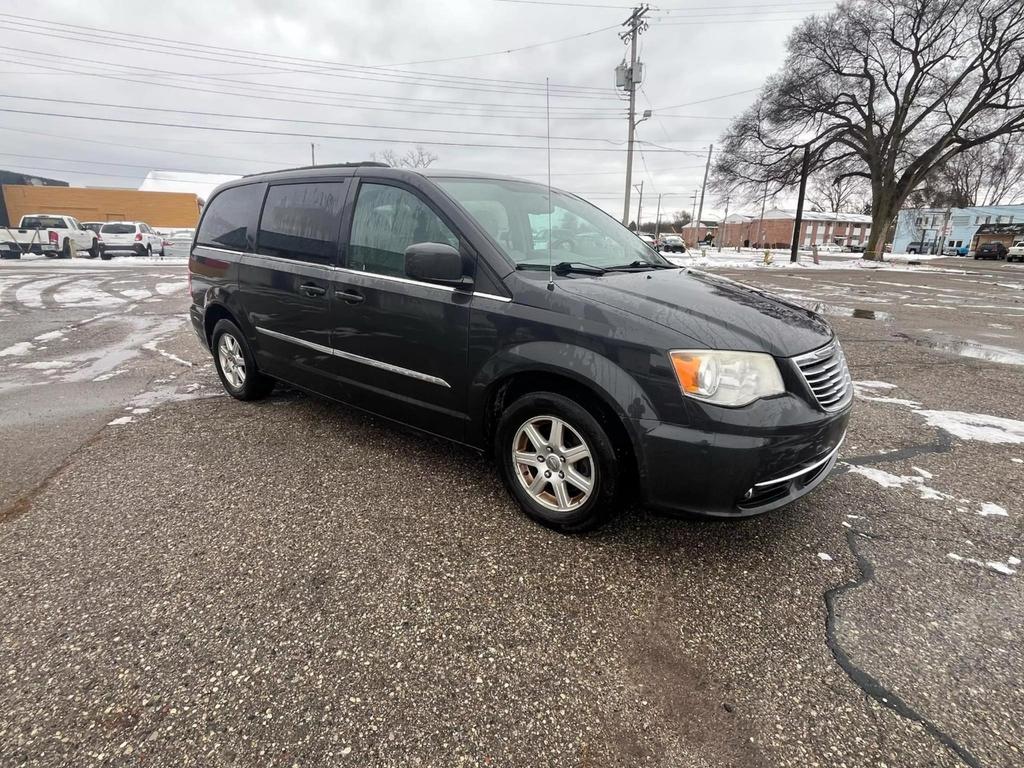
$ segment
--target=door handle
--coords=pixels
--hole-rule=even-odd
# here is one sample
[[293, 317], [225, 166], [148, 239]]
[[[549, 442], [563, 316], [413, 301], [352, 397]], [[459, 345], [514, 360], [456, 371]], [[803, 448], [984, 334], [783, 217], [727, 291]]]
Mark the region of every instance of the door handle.
[[357, 292], [352, 290], [341, 291], [335, 294], [344, 301], [351, 304], [361, 303], [365, 297]]
[[299, 292], [309, 297], [323, 297], [326, 293], [326, 289], [320, 286], [310, 283], [304, 283], [299, 288]]

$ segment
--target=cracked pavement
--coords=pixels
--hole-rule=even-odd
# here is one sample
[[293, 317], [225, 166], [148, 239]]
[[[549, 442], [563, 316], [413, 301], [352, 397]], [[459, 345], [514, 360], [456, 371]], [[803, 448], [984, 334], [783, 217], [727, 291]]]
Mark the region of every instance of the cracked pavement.
[[[964, 412], [1024, 421], [1020, 366], [997, 361], [1024, 352], [1024, 266], [947, 261], [936, 271], [734, 270], [725, 274], [799, 300], [825, 302], [861, 390], [840, 466], [820, 490], [783, 510], [745, 521], [676, 520], [631, 507], [600, 532], [580, 537], [558, 536], [527, 521], [507, 498], [488, 461], [474, 454], [302, 394], [280, 390], [268, 401], [244, 405], [221, 395], [209, 360], [181, 321], [186, 299], [166, 286], [184, 278], [183, 269], [115, 261], [97, 276], [89, 264], [0, 264], [0, 351], [30, 341], [25, 353], [0, 357], [0, 433], [5, 471], [0, 487], [0, 741], [1, 765], [753, 766], [1013, 766], [1023, 764], [1024, 729], [1021, 573], [1024, 470], [1024, 443], [968, 440], [931, 425], [922, 412]], [[118, 315], [92, 320], [107, 293], [119, 297]]]

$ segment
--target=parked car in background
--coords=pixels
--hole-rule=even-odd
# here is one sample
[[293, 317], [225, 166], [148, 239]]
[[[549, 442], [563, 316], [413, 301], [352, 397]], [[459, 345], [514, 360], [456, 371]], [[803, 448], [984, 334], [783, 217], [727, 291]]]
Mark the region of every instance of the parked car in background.
[[109, 257], [112, 252], [132, 252], [138, 256], [165, 255], [164, 242], [163, 237], [153, 231], [150, 226], [142, 222], [108, 222], [103, 224], [100, 233], [103, 243], [104, 254]]
[[106, 222], [80, 222], [82, 228], [87, 229], [97, 234], [99, 234], [102, 227]]
[[1006, 258], [1007, 262], [1016, 261], [1024, 262], [1024, 240], [1019, 240], [1014, 243], [1012, 247], [1008, 249]]
[[657, 250], [658, 246], [658, 241], [651, 235], [644, 233], [637, 233], [637, 237], [652, 248]]
[[934, 243], [918, 241], [915, 241], [908, 244], [906, 252], [908, 254], [935, 254], [935, 247]]
[[[257, 400], [279, 380], [491, 454], [510, 495], [530, 517], [565, 533], [588, 530], [623, 508], [625, 489], [637, 486], [636, 500], [655, 507], [735, 519], [776, 509], [810, 492], [827, 478], [836, 462], [853, 403], [851, 378], [840, 345], [828, 323], [813, 312], [728, 279], [676, 267], [605, 213], [576, 196], [530, 182], [475, 175], [374, 167], [321, 166], [246, 177], [217, 188], [205, 208], [189, 258], [190, 316], [198, 340], [211, 354], [224, 389], [237, 400]], [[575, 222], [573, 239], [560, 248], [536, 226], [552, 215]], [[476, 467], [455, 462], [450, 472], [474, 472]], [[593, 249], [584, 260], [578, 236]]]
[[683, 238], [677, 235], [664, 235], [661, 239], [660, 249], [664, 251], [684, 253], [686, 252], [686, 247]]
[[164, 237], [164, 246], [165, 254], [171, 256], [187, 256], [188, 250], [191, 245], [195, 235], [195, 229], [175, 229], [167, 233]]
[[93, 232], [83, 228], [79, 222], [73, 217], [57, 214], [40, 213], [23, 215], [17, 229], [0, 227], [0, 239], [8, 253], [20, 256], [21, 253], [41, 254], [51, 257], [71, 258], [77, 251], [89, 251], [92, 256], [100, 255], [99, 237]]
[[989, 242], [978, 247], [974, 256], [975, 259], [1002, 259], [1007, 258], [1008, 250], [1004, 244], [1000, 242]]

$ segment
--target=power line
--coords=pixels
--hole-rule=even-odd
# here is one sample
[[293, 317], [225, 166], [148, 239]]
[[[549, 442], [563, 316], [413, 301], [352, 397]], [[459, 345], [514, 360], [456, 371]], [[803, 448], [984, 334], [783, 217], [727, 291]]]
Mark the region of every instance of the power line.
[[[455, 76], [436, 73], [419, 73], [394, 68], [420, 62], [379, 66], [352, 65], [313, 59], [202, 44], [190, 41], [169, 40], [161, 38], [153, 40], [160, 44], [157, 52], [221, 62], [236, 63], [240, 61], [246, 65], [266, 69], [274, 69], [268, 63], [278, 64], [285, 63], [303, 66], [308, 69], [290, 70], [306, 74], [310, 65], [320, 68], [320, 74], [337, 75], [341, 72], [351, 77], [354, 72], [368, 72], [393, 78], [418, 80], [487, 81], [491, 79], [459, 75]], [[94, 38], [127, 38], [117, 41], [119, 46], [152, 53], [153, 47], [138, 47], [139, 34], [101, 28], [67, 24], [56, 21], [4, 13], [0, 13], [0, 17], [11, 19], [26, 33], [53, 36], [53, 31], [73, 34], [75, 42], [106, 44]], [[613, 25], [558, 39], [500, 51], [434, 60], [435, 62], [461, 60], [526, 50], [593, 35], [616, 28]], [[523, 88], [538, 94], [543, 84], [524, 81], [492, 80], [507, 87]], [[610, 89], [589, 86], [554, 85], [555, 91], [594, 91], [610, 95]], [[196, 49], [203, 49], [204, 53], [218, 54], [219, 58], [197, 56]], [[96, 34], [84, 38], [77, 34], [83, 29]], [[225, 53], [235, 58], [225, 58]]]
[[[102, 61], [88, 58], [71, 56], [65, 54], [61, 56], [62, 62], [67, 61], [81, 62], [91, 66], [115, 67], [124, 70], [136, 70], [144, 73], [163, 77], [192, 78], [222, 82], [254, 89], [261, 93], [279, 91], [278, 87], [262, 84], [184, 72], [177, 72], [133, 65]], [[297, 91], [335, 96], [342, 95], [354, 96], [361, 100], [378, 99], [405, 103], [414, 102], [442, 105], [464, 105], [466, 100], [435, 99], [377, 94], [365, 94], [325, 89], [290, 86], [288, 91]], [[537, 111], [537, 105], [499, 102], [473, 102], [473, 107], [496, 107], [503, 111], [517, 109]], [[556, 111], [613, 111], [587, 106], [565, 106], [556, 108]], [[123, 72], [84, 72], [73, 70], [61, 70], [69, 72], [83, 74], [126, 74]], [[19, 55], [28, 55], [48, 61], [52, 59], [44, 54], [25, 52]], [[351, 106], [351, 101], [345, 101], [346, 106]]]
[[[0, 108], [0, 112], [6, 113], [70, 119], [122, 124], [256, 135], [271, 135], [304, 138], [342, 140], [400, 144], [416, 144], [473, 148], [511, 149], [545, 151], [545, 146], [526, 145], [470, 143], [429, 140], [336, 135], [298, 132], [275, 131], [148, 121], [98, 116], [90, 116], [7, 108]], [[625, 149], [594, 147], [552, 147], [553, 151], [614, 152], [625, 152]], [[702, 154], [697, 151], [668, 148], [648, 150], [654, 152], [669, 152], [681, 154]]]
[[[79, 100], [17, 95], [0, 93], [0, 98], [95, 107], [151, 112], [163, 112], [195, 116], [228, 118], [238, 120], [251, 120], [286, 123], [299, 123], [313, 125], [339, 126], [382, 130], [415, 131], [426, 133], [434, 133], [499, 137], [545, 139], [546, 135], [502, 132], [473, 131], [453, 129], [412, 128], [385, 125], [272, 117], [169, 108], [119, 104]], [[554, 140], [593, 141], [613, 144], [622, 143], [598, 137], [553, 136]]]

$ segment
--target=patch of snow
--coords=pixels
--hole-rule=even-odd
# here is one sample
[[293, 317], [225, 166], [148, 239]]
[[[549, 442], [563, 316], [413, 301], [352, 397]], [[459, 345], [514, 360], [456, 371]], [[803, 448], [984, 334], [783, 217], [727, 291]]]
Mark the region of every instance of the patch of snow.
[[164, 282], [156, 284], [155, 289], [159, 294], [168, 295], [185, 292], [187, 288], [187, 281], [176, 281], [174, 282]]
[[20, 368], [40, 370], [52, 370], [70, 367], [73, 363], [66, 361], [39, 361], [21, 365]]
[[124, 296], [131, 299], [136, 300], [146, 299], [152, 296], [152, 294], [148, 289], [125, 289], [118, 291]]
[[923, 469], [916, 466], [912, 466], [912, 469], [919, 474], [925, 479], [933, 479], [933, 474]]
[[936, 427], [964, 440], [973, 440], [995, 444], [1024, 444], [1024, 422], [995, 416], [954, 411], [917, 410], [914, 412], [923, 417], [930, 426]]
[[50, 332], [44, 333], [34, 337], [34, 340], [39, 341], [49, 341], [62, 338], [65, 335], [63, 330], [56, 330]]
[[127, 372], [127, 369], [122, 368], [106, 373], [100, 375], [95, 377], [91, 381], [95, 382], [99, 382], [106, 381]]
[[1011, 457], [1011, 462], [1019, 464], [1024, 464], [1024, 459], [1013, 457], [1012, 459]]
[[858, 465], [847, 465], [850, 473], [860, 475], [876, 483], [883, 488], [894, 489], [910, 488], [916, 491], [921, 498], [927, 500], [940, 500], [952, 498], [948, 495], [924, 484], [924, 478], [917, 476], [896, 475], [876, 468]]
[[863, 380], [859, 381], [853, 381], [854, 388], [871, 389], [895, 389], [897, 385], [888, 382], [869, 380]]
[[143, 345], [143, 348], [157, 353], [182, 365], [189, 367], [193, 367], [193, 363], [183, 359], [173, 354], [159, 348], [157, 344], [160, 339], [156, 339]]
[[136, 408], [131, 408], [131, 413], [133, 414], [140, 415], [148, 413], [152, 410], [147, 407], [138, 407]]
[[1009, 558], [1006, 563], [995, 561], [982, 561], [976, 558], [964, 557], [954, 553], [948, 553], [948, 558], [957, 562], [964, 562], [968, 563], [992, 570], [1004, 575], [1013, 575], [1017, 573], [1010, 565], [1019, 565], [1019, 560], [1014, 557]]
[[18, 342], [4, 349], [0, 350], [0, 357], [11, 356], [22, 356], [28, 354], [32, 346], [31, 342]]
[[983, 502], [978, 513], [980, 516], [1001, 516], [1005, 517], [1009, 516], [1007, 510], [1003, 507], [997, 504], [990, 502]]
[[117, 418], [108, 423], [108, 425], [121, 425], [131, 423], [134, 419], [130, 416], [124, 416]]
[[817, 553], [818, 558], [825, 562], [833, 561], [833, 558], [829, 554], [822, 552]]

